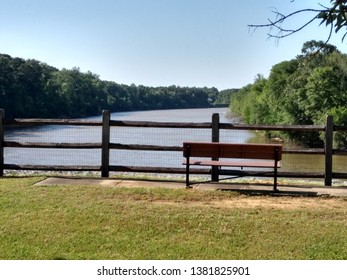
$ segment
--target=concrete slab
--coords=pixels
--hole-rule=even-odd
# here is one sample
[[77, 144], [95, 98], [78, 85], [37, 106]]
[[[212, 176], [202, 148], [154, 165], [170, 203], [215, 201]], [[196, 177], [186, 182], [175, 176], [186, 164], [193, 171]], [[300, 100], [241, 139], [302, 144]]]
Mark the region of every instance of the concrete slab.
[[55, 177], [51, 177], [46, 179], [35, 184], [37, 186], [53, 186], [72, 185], [76, 185], [95, 186], [116, 186], [121, 180], [100, 179], [96, 178], [71, 178]]
[[159, 188], [157, 187], [174, 188], [185, 188], [185, 184], [179, 182], [159, 181], [137, 180], [110, 179], [90, 178], [77, 178], [55, 177], [51, 177], [46, 179], [35, 184], [37, 186], [61, 186], [72, 185], [95, 186], [106, 186], [129, 187], [154, 187]]
[[[258, 184], [243, 184], [221, 183], [198, 183], [190, 185], [193, 189], [206, 190], [225, 190], [236, 191], [251, 194], [267, 195], [266, 194], [272, 195], [307, 196], [322, 196], [343, 197], [347, 197], [347, 187], [321, 187], [299, 186], [284, 186], [282, 185], [278, 186], [278, 192], [274, 193], [272, 185]], [[72, 185], [95, 186], [118, 187], [133, 187], [159, 188], [186, 189], [184, 182], [163, 181], [157, 180], [141, 180], [119, 179], [87, 178], [75, 178], [63, 177], [51, 177], [35, 184], [37, 186], [63, 186]]]

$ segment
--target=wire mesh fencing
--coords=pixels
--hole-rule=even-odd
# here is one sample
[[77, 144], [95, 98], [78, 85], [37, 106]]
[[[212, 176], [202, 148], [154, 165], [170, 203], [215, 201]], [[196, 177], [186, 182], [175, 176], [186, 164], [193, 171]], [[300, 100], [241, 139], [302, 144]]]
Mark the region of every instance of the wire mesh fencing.
[[[294, 174], [313, 173], [325, 175], [327, 166], [326, 157], [326, 143], [322, 140], [311, 147], [312, 139], [317, 139], [317, 133], [325, 134], [325, 126], [313, 127], [272, 127], [225, 124], [214, 125], [213, 121], [209, 123], [181, 123], [177, 124], [160, 122], [150, 124], [146, 121], [119, 125], [112, 124], [105, 128], [109, 130], [108, 141], [113, 148], [106, 146], [109, 153], [108, 166], [141, 167], [144, 172], [148, 167], [151, 174], [157, 168], [167, 168], [167, 173], [174, 173], [173, 169], [180, 169], [184, 170], [182, 163], [183, 159], [182, 148], [183, 142], [194, 141], [207, 142], [216, 141], [216, 126], [218, 131], [218, 141], [228, 143], [282, 143], [284, 148], [281, 171]], [[45, 166], [47, 170], [59, 166], [65, 170], [82, 170], [88, 167], [92, 170], [101, 170], [103, 164], [102, 159], [105, 123], [101, 121], [86, 121], [67, 123], [63, 121], [51, 124], [45, 120], [32, 121], [29, 125], [18, 120], [2, 127], [3, 135], [3, 169], [9, 168], [20, 169], [40, 167]], [[332, 159], [332, 173], [346, 174], [346, 154], [337, 152], [331, 148], [333, 152]], [[287, 140], [279, 134], [279, 130], [290, 130], [300, 139], [308, 139], [307, 143], [301, 140], [300, 145], [294, 140]]]

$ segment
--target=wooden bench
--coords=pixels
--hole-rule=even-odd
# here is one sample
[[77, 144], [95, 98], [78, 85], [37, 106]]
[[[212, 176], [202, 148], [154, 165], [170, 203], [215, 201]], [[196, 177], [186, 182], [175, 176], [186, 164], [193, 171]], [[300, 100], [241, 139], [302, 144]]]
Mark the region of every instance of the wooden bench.
[[[282, 145], [272, 144], [235, 144], [211, 142], [185, 142], [183, 145], [183, 155], [185, 158], [184, 164], [186, 165], [186, 185], [188, 188], [190, 184], [189, 180], [190, 168], [191, 165], [198, 166], [206, 166], [217, 167], [219, 174], [221, 166], [228, 167], [238, 167], [242, 169], [246, 167], [255, 168], [272, 168], [274, 175], [274, 191], [277, 191], [277, 169], [280, 168], [280, 161], [282, 158]], [[208, 158], [206, 160], [200, 158]]]

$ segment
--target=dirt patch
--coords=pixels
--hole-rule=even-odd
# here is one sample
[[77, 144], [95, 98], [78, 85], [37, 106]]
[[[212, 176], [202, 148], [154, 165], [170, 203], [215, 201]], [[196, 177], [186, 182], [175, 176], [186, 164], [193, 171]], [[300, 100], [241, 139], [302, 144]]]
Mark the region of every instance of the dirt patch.
[[175, 202], [171, 201], [153, 201], [150, 203], [163, 204], [173, 206], [177, 205], [178, 206], [185, 204], [195, 207], [206, 207], [227, 208], [231, 209], [235, 208], [242, 209], [281, 209], [286, 210], [313, 209], [342, 210], [347, 210], [347, 201], [343, 199], [335, 198], [289, 198], [279, 197], [275, 198], [267, 197], [242, 197], [238, 198], [225, 200], [199, 201], [179, 201]]
[[346, 209], [347, 202], [339, 199], [309, 198], [287, 198], [281, 197], [275, 198], [267, 197], [265, 198], [244, 198], [237, 200], [228, 200], [216, 201], [214, 202], [215, 206], [219, 207], [240, 208], [250, 208], [283, 209], [310, 209], [314, 208], [327, 209]]

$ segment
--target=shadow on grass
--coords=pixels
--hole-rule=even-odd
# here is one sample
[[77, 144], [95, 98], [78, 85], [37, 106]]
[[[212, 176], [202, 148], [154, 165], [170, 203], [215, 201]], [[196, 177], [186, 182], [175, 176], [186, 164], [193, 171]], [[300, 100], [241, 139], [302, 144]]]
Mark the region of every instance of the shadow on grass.
[[229, 189], [231, 190], [221, 190], [224, 191], [235, 191], [240, 194], [252, 196], [277, 196], [275, 197], [283, 196], [302, 197], [315, 197], [319, 196], [317, 192], [303, 191], [284, 191], [278, 190], [280, 191], [258, 190], [235, 190]]
[[[316, 191], [308, 190], [311, 188], [299, 186], [284, 186], [282, 185], [278, 187], [277, 191], [273, 190], [273, 186], [269, 184], [253, 184], [249, 185], [241, 184], [230, 184], [230, 185], [219, 188], [217, 186], [217, 190], [224, 191], [231, 191], [236, 192], [240, 194], [252, 196], [274, 196], [278, 197], [282, 196], [303, 197], [320, 197], [323, 196]], [[290, 188], [296, 188], [291, 190]]]

